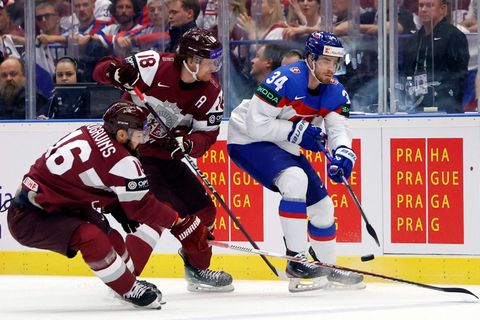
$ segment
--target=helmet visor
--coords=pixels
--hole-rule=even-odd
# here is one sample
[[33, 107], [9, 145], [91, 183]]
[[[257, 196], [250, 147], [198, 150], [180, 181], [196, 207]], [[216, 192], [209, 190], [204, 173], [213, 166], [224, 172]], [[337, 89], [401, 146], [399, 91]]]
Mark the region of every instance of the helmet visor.
[[129, 140], [133, 141], [139, 144], [143, 144], [147, 142], [148, 140], [149, 133], [150, 133], [148, 124], [146, 120], [143, 123], [143, 127], [141, 130], [139, 129], [128, 128], [128, 136]]
[[201, 65], [209, 69], [210, 72], [215, 73], [219, 71], [220, 71], [223, 62], [222, 60], [222, 56], [220, 56], [214, 59], [203, 58], [198, 56], [195, 56], [194, 59], [201, 62]]

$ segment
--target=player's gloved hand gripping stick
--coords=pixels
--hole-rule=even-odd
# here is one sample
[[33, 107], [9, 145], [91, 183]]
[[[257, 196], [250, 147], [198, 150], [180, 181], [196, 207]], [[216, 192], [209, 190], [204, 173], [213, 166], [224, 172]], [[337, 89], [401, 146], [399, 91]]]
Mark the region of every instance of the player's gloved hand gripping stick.
[[[184, 153], [180, 146], [178, 146], [178, 150], [175, 151], [178, 153], [180, 152], [189, 165], [202, 180], [216, 199], [221, 205], [240, 230], [250, 243], [255, 249], [259, 249], [258, 245], [254, 241], [240, 222], [231, 211], [227, 204], [223, 200], [215, 189], [195, 163], [191, 157]], [[147, 101], [145, 97], [136, 86], [133, 89], [135, 93], [142, 101], [149, 111], [154, 117], [159, 124], [169, 137], [174, 141], [178, 141], [174, 135], [162, 120], [153, 108]], [[275, 275], [281, 278], [287, 279], [282, 272], [276, 269], [264, 255], [261, 255], [261, 257]]]
[[[379, 240], [375, 230], [369, 222], [360, 203], [353, 190], [347, 179], [340, 170], [337, 175], [342, 179], [340, 180], [347, 188], [356, 205], [359, 210], [364, 221], [366, 225], [367, 231], [370, 235], [375, 241], [380, 248]], [[324, 153], [330, 163], [336, 162], [335, 161], [326, 149], [322, 141], [318, 141], [318, 145], [320, 152]], [[335, 178], [334, 181], [339, 182], [335, 180]]]

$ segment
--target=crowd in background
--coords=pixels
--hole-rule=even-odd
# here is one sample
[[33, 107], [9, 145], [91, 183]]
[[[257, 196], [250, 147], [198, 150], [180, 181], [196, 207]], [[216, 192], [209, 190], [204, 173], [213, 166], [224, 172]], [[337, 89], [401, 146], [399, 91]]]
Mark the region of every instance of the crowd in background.
[[[88, 90], [80, 90], [75, 98], [65, 90], [54, 90], [85, 82], [85, 88], [92, 84], [92, 69], [103, 56], [112, 55], [126, 57], [133, 53], [150, 49], [174, 53], [183, 33], [196, 26], [207, 29], [229, 33], [229, 50], [224, 50], [229, 54], [228, 72], [222, 83], [230, 88], [227, 111], [239, 104], [242, 99], [251, 97], [257, 84], [270, 72], [283, 63], [290, 63], [303, 58], [303, 45], [308, 34], [316, 30], [329, 29], [341, 38], [347, 53], [337, 78], [345, 85], [351, 97], [354, 111], [376, 112], [378, 105], [378, 45], [377, 38], [379, 23], [378, 0], [329, 0], [332, 21], [326, 19], [323, 2], [328, 0], [226, 0], [230, 7], [223, 11], [219, 0], [45, 0], [35, 2], [37, 115], [38, 119], [64, 118], [86, 118], [98, 116], [91, 104]], [[455, 113], [477, 111], [476, 87], [476, 46], [469, 47], [469, 34], [477, 32], [477, 2], [468, 0], [398, 0], [396, 26], [399, 37], [397, 103], [394, 111], [416, 112], [433, 111]], [[25, 37], [25, 0], [0, 0], [0, 115], [0, 119], [25, 119], [25, 69], [23, 64]], [[387, 32], [392, 26], [386, 13], [385, 19]], [[410, 91], [406, 84], [411, 79], [416, 86]], [[221, 20], [228, 21], [228, 30], [221, 28]], [[222, 17], [222, 12], [229, 12], [227, 17]], [[416, 97], [408, 99], [412, 92]]]

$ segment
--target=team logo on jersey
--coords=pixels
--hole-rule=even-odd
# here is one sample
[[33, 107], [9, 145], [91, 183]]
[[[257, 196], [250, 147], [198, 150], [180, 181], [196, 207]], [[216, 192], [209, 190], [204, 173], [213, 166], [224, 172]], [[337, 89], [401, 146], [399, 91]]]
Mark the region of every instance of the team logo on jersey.
[[341, 110], [340, 114], [348, 118], [349, 118], [351, 107], [351, 105], [350, 104], [346, 104], [341, 106]]
[[[171, 129], [177, 126], [180, 121], [183, 117], [181, 110], [176, 103], [172, 103], [168, 101], [159, 101], [156, 103], [154, 103], [154, 109], [160, 118], [167, 127]], [[150, 132], [150, 136], [157, 138], [162, 138], [166, 136], [166, 133], [163, 129], [161, 125], [157, 122], [152, 114], [149, 114], [148, 119], [148, 124]]]
[[300, 68], [296, 67], [291, 67], [290, 70], [291, 72], [296, 74], [300, 74], [301, 72]]
[[261, 85], [260, 84], [257, 88], [256, 93], [258, 97], [270, 104], [276, 106], [278, 105], [281, 99], [281, 97], [273, 90], [268, 87]]
[[213, 112], [207, 114], [207, 125], [210, 126], [216, 126], [220, 125], [223, 116], [223, 112]]
[[137, 191], [148, 190], [149, 188], [149, 186], [148, 181], [146, 177], [142, 177], [144, 178], [132, 179], [126, 179], [125, 182], [126, 187], [126, 191]]

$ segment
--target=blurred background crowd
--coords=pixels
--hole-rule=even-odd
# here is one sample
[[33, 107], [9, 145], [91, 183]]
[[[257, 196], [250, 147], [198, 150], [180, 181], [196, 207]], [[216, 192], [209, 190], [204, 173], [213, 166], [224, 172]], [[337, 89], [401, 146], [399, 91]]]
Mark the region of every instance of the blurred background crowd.
[[0, 119], [69, 119], [100, 118], [107, 105], [122, 95], [119, 90], [94, 83], [92, 79], [93, 67], [103, 57], [109, 55], [124, 57], [147, 49], [174, 53], [182, 35], [195, 26], [215, 31], [224, 46], [223, 69], [218, 73], [224, 91], [226, 117], [243, 100], [251, 97], [257, 85], [275, 68], [302, 59], [305, 40], [308, 34], [316, 30], [329, 30], [339, 36], [346, 50], [346, 55], [336, 75], [346, 88], [351, 98], [353, 114], [417, 114], [478, 112], [478, 81], [477, 71], [479, 63], [478, 7], [480, 0], [190, 0], [54, 0], [48, 1], [0, 0]]

